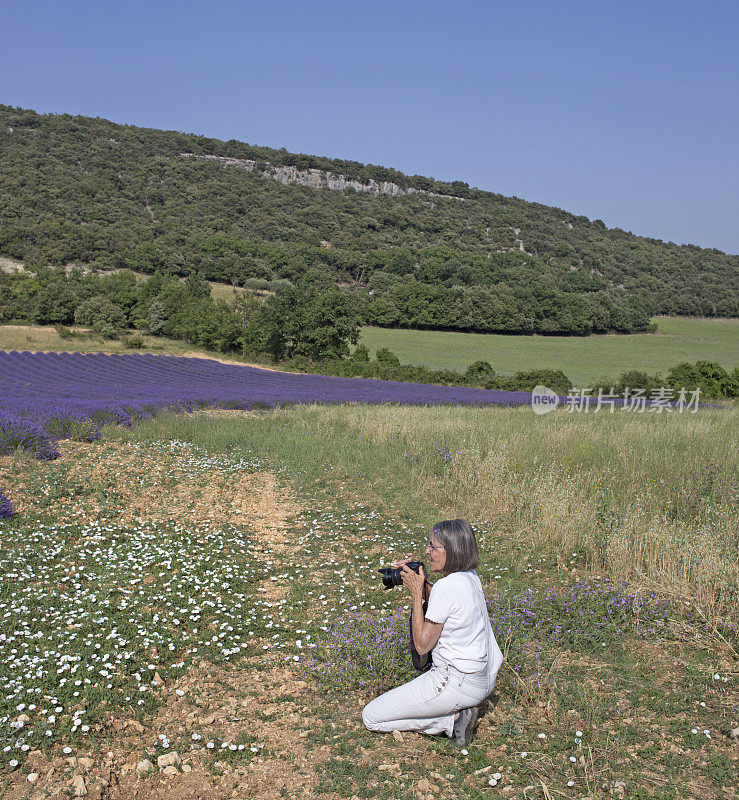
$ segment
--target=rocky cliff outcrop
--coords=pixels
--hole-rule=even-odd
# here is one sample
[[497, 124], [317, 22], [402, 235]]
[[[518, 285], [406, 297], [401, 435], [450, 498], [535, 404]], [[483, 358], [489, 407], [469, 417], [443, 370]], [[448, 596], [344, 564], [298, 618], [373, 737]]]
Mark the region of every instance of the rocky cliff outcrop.
[[188, 157], [208, 161], [215, 161], [227, 166], [235, 166], [251, 171], [257, 171], [263, 176], [277, 181], [283, 184], [297, 183], [308, 187], [341, 190], [351, 189], [358, 192], [380, 195], [402, 196], [409, 194], [420, 194], [465, 202], [467, 198], [462, 198], [430, 192], [409, 187], [403, 187], [393, 182], [377, 182], [371, 179], [365, 183], [349, 178], [343, 175], [316, 169], [301, 170], [293, 166], [274, 165], [267, 162], [264, 169], [257, 170], [257, 162], [252, 160], [188, 153], [182, 153], [181, 157]]

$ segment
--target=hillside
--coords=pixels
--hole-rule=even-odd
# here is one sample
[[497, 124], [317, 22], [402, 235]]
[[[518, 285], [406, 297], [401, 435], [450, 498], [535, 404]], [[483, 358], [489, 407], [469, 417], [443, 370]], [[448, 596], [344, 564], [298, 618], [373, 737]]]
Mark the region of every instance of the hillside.
[[0, 105], [0, 254], [33, 264], [82, 262], [103, 269], [127, 267], [149, 273], [159, 270], [245, 285], [287, 280], [295, 282], [308, 273], [328, 277], [354, 296], [366, 324], [485, 332], [579, 334], [610, 331], [624, 333], [648, 330], [651, 315], [739, 316], [739, 256], [637, 236], [566, 211], [474, 189], [461, 182], [446, 183], [385, 168], [180, 133], [118, 125], [98, 118], [46, 115]]

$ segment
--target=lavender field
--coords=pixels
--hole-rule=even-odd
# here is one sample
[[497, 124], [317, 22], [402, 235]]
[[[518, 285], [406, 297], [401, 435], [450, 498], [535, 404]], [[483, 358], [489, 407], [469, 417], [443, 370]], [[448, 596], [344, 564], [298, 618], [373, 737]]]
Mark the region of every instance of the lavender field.
[[55, 439], [70, 437], [90, 440], [99, 436], [99, 425], [109, 423], [130, 425], [133, 420], [147, 417], [157, 410], [168, 409], [189, 411], [197, 407], [247, 409], [288, 404], [321, 403], [392, 403], [409, 405], [465, 404], [524, 405], [530, 403], [530, 393], [486, 390], [482, 389], [286, 373], [218, 362], [210, 359], [173, 357], [148, 354], [123, 354], [39, 353], [11, 351], [0, 353], [0, 455], [21, 447], [30, 450], [43, 460], [56, 456]]

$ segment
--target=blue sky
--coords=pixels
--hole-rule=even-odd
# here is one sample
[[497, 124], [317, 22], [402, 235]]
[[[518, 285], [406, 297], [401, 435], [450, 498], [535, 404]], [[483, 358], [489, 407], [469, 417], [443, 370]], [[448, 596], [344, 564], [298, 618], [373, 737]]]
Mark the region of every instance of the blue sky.
[[224, 0], [164, 2], [39, 2], [4, 3], [0, 33], [0, 102], [46, 112], [100, 116], [117, 122], [171, 129], [383, 165], [447, 180], [462, 179], [474, 186], [559, 207], [642, 235], [739, 253], [739, 2], [525, 0], [501, 2], [350, 2], [228, 2]]

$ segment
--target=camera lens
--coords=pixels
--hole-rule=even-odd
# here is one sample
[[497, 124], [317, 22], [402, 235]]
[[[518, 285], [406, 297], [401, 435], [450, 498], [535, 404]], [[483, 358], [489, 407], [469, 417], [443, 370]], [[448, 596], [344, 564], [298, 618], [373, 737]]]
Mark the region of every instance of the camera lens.
[[[402, 567], [384, 567], [377, 570], [382, 575], [382, 582], [386, 590], [398, 586], [402, 584]], [[421, 561], [409, 561], [405, 566], [417, 573], [422, 565]]]

